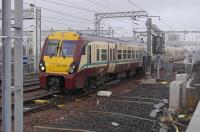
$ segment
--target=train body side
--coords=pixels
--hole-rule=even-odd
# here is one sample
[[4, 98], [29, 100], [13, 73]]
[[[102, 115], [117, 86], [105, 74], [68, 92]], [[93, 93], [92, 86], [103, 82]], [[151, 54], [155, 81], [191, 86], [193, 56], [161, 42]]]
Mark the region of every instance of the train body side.
[[[51, 87], [53, 85], [57, 82], [61, 82], [59, 87], [63, 87], [65, 89], [69, 89], [84, 88], [88, 82], [87, 83], [88, 78], [96, 80], [103, 79], [108, 79], [113, 77], [124, 76], [121, 74], [130, 74], [130, 73], [134, 74], [138, 69], [142, 68], [142, 57], [144, 50], [144, 47], [132, 44], [115, 43], [117, 42], [99, 41], [91, 40], [83, 38], [77, 34], [73, 33], [65, 33], [66, 37], [63, 37], [63, 33], [56, 33], [49, 36], [45, 42], [42, 53], [40, 62], [44, 65], [45, 70], [40, 72], [40, 86], [43, 88]], [[57, 54], [53, 56], [46, 54], [48, 48], [47, 44], [49, 40], [59, 40], [61, 44], [57, 44]], [[65, 41], [73, 41], [75, 45], [72, 52], [74, 53], [69, 56], [65, 55], [65, 56], [62, 55], [63, 49], [58, 47], [62, 47]], [[40, 65], [40, 69], [42, 68]]]

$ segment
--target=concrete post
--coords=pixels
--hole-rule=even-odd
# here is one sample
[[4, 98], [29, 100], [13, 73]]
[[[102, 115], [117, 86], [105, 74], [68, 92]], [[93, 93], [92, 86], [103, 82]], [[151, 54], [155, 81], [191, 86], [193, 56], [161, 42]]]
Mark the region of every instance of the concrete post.
[[150, 18], [148, 18], [146, 23], [147, 31], [147, 51], [149, 56], [153, 55], [152, 54], [152, 30], [151, 32], [152, 28], [151, 26], [152, 24], [152, 19]]
[[[36, 17], [36, 22], [37, 36], [36, 35], [37, 39], [38, 51], [38, 57], [37, 55], [38, 59], [38, 63], [39, 65], [39, 57], [41, 53], [41, 8], [37, 7], [36, 8], [37, 12], [36, 10], [37, 15], [36, 13], [37, 19]], [[38, 67], [38, 65], [36, 66]]]
[[37, 23], [36, 25], [37, 21], [36, 20], [37, 18], [36, 13], [37, 15], [36, 11], [37, 11], [35, 6], [33, 7], [34, 9], [34, 26], [33, 39], [34, 37], [33, 42], [33, 55], [34, 67], [34, 71], [38, 71], [37, 64], [38, 60], [37, 59], [38, 53], [37, 38]]
[[188, 77], [187, 74], [182, 74], [183, 86], [181, 91], [181, 95], [182, 99], [181, 102], [181, 106], [184, 107], [186, 106], [187, 92], [187, 81]]
[[15, 132], [23, 132], [23, 0], [15, 0], [14, 7], [14, 21], [15, 27], [14, 32], [15, 38], [14, 59], [14, 98], [14, 128]]
[[158, 54], [157, 59], [157, 79], [160, 79], [160, 56]]
[[133, 24], [133, 39], [135, 39], [135, 30], [134, 26], [135, 22], [134, 21], [135, 17], [132, 18]]
[[96, 13], [95, 15], [94, 26], [96, 34], [94, 35], [100, 35], [100, 27], [101, 17], [100, 19]]
[[34, 29], [34, 43], [33, 47], [34, 63], [34, 71], [38, 71], [39, 58], [41, 47], [41, 9], [37, 7], [34, 6], [34, 15], [35, 19], [33, 20], [35, 20]]
[[[147, 53], [148, 59], [151, 59], [152, 53], [152, 44], [151, 31], [152, 19], [150, 18], [148, 18], [146, 22], [147, 32]], [[151, 65], [150, 63], [147, 67], [146, 75], [147, 74], [151, 74]], [[148, 60], [148, 62], [151, 62], [151, 60]]]
[[7, 37], [8, 38], [3, 38], [2, 41], [5, 44], [3, 45], [2, 46], [2, 72], [3, 76], [2, 81], [2, 131], [5, 132], [11, 132], [12, 125], [11, 124], [11, 39], [10, 41], [11, 33], [11, 0], [2, 0], [2, 35]]
[[169, 102], [169, 108], [175, 110], [175, 111], [179, 109], [180, 107], [180, 89], [182, 82], [181, 82], [174, 81], [170, 83], [170, 87]]

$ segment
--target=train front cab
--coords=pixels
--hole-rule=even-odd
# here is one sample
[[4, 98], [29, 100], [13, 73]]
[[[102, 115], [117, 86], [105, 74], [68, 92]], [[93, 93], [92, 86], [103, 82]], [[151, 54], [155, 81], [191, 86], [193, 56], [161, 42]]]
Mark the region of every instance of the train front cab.
[[39, 65], [40, 73], [40, 86], [41, 88], [52, 89], [58, 89], [62, 90], [67, 89], [73, 89], [75, 86], [75, 78], [76, 74], [74, 74], [78, 67], [77, 60], [79, 54], [75, 54], [80, 50], [78, 45], [80, 45], [80, 42], [79, 37], [77, 34], [69, 32], [65, 33], [62, 33], [58, 32], [60, 33], [56, 33], [49, 35], [44, 44], [43, 48]]

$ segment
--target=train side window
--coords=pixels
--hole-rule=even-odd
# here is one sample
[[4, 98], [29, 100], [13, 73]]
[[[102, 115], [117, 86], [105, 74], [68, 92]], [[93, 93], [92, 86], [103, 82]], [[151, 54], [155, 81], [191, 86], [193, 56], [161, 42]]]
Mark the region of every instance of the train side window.
[[102, 61], [106, 61], [107, 59], [107, 50], [105, 49], [101, 49], [101, 59]]
[[139, 55], [141, 59], [143, 57], [143, 53], [141, 49]]
[[122, 51], [120, 50], [118, 50], [118, 60], [121, 60], [122, 58]]
[[135, 59], [135, 50], [132, 50], [132, 59]]
[[136, 51], [136, 57], [137, 59], [141, 56], [139, 56], [139, 51]]
[[91, 64], [91, 45], [88, 45], [87, 48], [87, 60], [88, 64]]
[[99, 54], [99, 49], [97, 49], [96, 56], [98, 58], [96, 58], [98, 62], [100, 59], [99, 57], [101, 56], [99, 56], [100, 52]]
[[131, 50], [128, 50], [128, 59], [131, 59]]
[[127, 57], [127, 51], [125, 50], [123, 50], [123, 59], [125, 60]]

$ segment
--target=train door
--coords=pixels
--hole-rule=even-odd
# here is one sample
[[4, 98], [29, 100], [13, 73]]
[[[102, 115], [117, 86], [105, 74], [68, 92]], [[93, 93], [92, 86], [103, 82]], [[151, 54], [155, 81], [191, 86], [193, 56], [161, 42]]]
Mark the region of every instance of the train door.
[[108, 45], [109, 49], [108, 55], [109, 53], [108, 57], [109, 55], [108, 60], [109, 63], [108, 68], [108, 72], [110, 73], [114, 72], [115, 68], [115, 56], [116, 52], [115, 48], [116, 46], [115, 45], [117, 44], [113, 43], [109, 43], [109, 47]]
[[87, 45], [87, 66], [90, 66], [91, 64], [91, 45]]
[[100, 65], [99, 63], [100, 61], [100, 51], [99, 42], [94, 42], [94, 46], [93, 50], [94, 48], [93, 52], [94, 50], [93, 55], [94, 61], [96, 65], [95, 68], [96, 66], [97, 70]]

